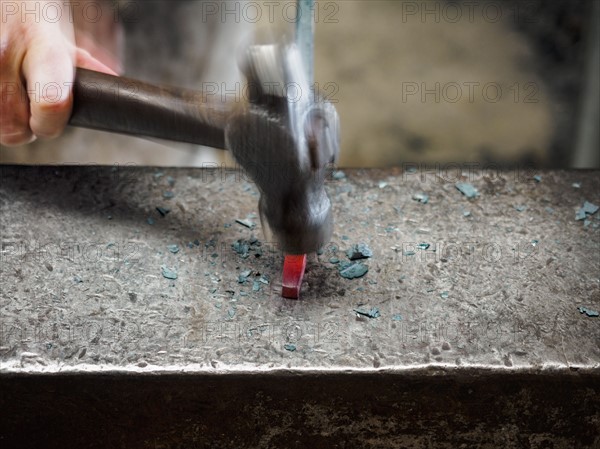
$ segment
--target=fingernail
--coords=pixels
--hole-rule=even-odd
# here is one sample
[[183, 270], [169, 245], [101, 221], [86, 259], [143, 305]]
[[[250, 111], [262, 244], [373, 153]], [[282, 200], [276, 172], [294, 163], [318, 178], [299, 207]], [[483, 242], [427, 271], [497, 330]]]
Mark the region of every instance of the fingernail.
[[[22, 142], [14, 143], [3, 143], [2, 145], [9, 147], [13, 147], [18, 146], [27, 145], [31, 143], [37, 139], [37, 136], [33, 135], [27, 140]], [[24, 134], [21, 132], [16, 132], [14, 133], [4, 133], [2, 134], [4, 138], [9, 138], [17, 136], [21, 136]]]

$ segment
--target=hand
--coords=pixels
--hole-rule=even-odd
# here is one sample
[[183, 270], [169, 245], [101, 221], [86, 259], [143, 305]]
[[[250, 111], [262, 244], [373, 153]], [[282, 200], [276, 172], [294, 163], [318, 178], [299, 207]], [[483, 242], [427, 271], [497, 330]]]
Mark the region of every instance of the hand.
[[0, 143], [9, 146], [21, 145], [31, 142], [37, 138], [54, 138], [61, 134], [69, 119], [72, 107], [72, 84], [74, 76], [74, 66], [115, 74], [112, 70], [97, 60], [86, 51], [74, 45], [72, 17], [65, 2], [37, 1], [20, 2], [5, 0], [0, 0], [1, 15], [0, 50]]

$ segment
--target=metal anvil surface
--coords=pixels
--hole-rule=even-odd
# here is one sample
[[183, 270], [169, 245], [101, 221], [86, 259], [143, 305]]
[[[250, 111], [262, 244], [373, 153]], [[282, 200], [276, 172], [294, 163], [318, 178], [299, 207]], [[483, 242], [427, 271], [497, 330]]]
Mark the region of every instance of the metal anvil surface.
[[[575, 214], [585, 201], [600, 204], [600, 177], [596, 171], [465, 171], [461, 173], [403, 170], [345, 170], [345, 176], [331, 176], [326, 185], [334, 208], [335, 228], [332, 242], [309, 261], [300, 302], [280, 298], [281, 254], [262, 237], [256, 208], [258, 192], [243, 173], [229, 169], [163, 169], [139, 167], [5, 167], [1, 167], [0, 204], [1, 246], [0, 285], [0, 409], [3, 415], [0, 431], [9, 447], [174, 447], [177, 441], [191, 447], [314, 447], [499, 447], [589, 447], [595, 447], [600, 429], [600, 318], [592, 316], [600, 307], [600, 212], [576, 221]], [[358, 262], [368, 267], [367, 274], [351, 280], [341, 275], [340, 266], [349, 263], [346, 251], [359, 242], [368, 245], [373, 255]], [[479, 194], [470, 200], [456, 188], [456, 182], [469, 182]]]

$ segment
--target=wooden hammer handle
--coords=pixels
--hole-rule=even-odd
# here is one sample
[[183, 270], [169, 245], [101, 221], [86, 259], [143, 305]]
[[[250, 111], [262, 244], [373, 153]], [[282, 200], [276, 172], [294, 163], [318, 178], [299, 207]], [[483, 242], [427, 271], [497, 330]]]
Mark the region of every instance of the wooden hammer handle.
[[69, 124], [75, 126], [132, 135], [158, 138], [208, 146], [224, 150], [225, 144], [224, 128], [232, 108], [214, 98], [209, 98], [201, 92], [170, 87], [161, 87], [135, 80], [77, 68], [73, 90], [73, 109]]

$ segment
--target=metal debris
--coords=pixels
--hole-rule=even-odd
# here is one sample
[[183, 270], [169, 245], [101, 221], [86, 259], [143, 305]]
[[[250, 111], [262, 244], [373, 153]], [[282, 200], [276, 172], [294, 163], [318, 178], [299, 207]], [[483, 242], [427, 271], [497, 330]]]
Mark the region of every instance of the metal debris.
[[348, 263], [340, 264], [339, 268], [341, 276], [347, 279], [352, 279], [359, 278], [365, 275], [368, 271], [368, 267], [360, 262], [356, 262], [352, 263]]
[[241, 257], [245, 259], [249, 257], [251, 251], [255, 251], [254, 252], [255, 257], [259, 257], [262, 255], [262, 251], [261, 247], [262, 245], [260, 241], [253, 236], [249, 241], [240, 239], [240, 240], [235, 241], [232, 245], [233, 250]]
[[165, 217], [171, 210], [167, 208], [160, 207], [156, 207], [156, 209], [162, 217]]
[[572, 187], [576, 189], [580, 189], [581, 187], [581, 183], [579, 182], [574, 182], [576, 183], [572, 183]]
[[167, 245], [167, 247], [170, 252], [174, 254], [177, 254], [179, 252], [180, 248], [175, 244], [171, 244], [173, 245]]
[[367, 311], [363, 309], [353, 309], [354, 312], [360, 315], [370, 318], [377, 318], [381, 316], [379, 309], [376, 307], [374, 307]]
[[162, 265], [161, 268], [162, 276], [166, 278], [166, 279], [175, 280], [179, 277], [178, 276], [175, 270], [171, 269], [164, 265]]
[[449, 292], [447, 291], [443, 291], [440, 293], [440, 297], [443, 299], [447, 299], [449, 296]]
[[534, 175], [536, 176], [533, 176], [534, 181], [538, 183], [542, 182], [542, 176], [538, 175]]
[[422, 250], [426, 250], [430, 248], [431, 245], [428, 243], [419, 243], [417, 246], [418, 248]]
[[373, 256], [373, 252], [367, 245], [363, 243], [359, 243], [354, 245], [346, 251], [346, 254], [349, 259], [353, 261], [354, 260], [369, 258]]
[[238, 283], [243, 284], [245, 284], [247, 280], [248, 277], [252, 274], [252, 270], [248, 269], [241, 272], [238, 277]]
[[578, 307], [579, 312], [588, 316], [589, 317], [598, 317], [600, 314], [598, 311], [590, 309], [586, 307]]
[[587, 201], [585, 201], [583, 205], [577, 212], [575, 218], [577, 221], [586, 219], [589, 216], [593, 215], [599, 211], [600, 207]]
[[516, 205], [514, 206], [513, 206], [515, 210], [519, 212], [523, 212], [523, 211], [527, 210], [527, 206], [525, 205]]
[[427, 204], [429, 201], [429, 196], [423, 193], [415, 193], [417, 194], [413, 194], [412, 199], [423, 204]]
[[252, 221], [248, 219], [236, 219], [235, 222], [241, 225], [250, 229], [254, 229], [256, 226], [256, 224]]
[[395, 321], [401, 321], [402, 319], [402, 318], [401, 314], [395, 314], [392, 316], [392, 320]]
[[459, 182], [455, 184], [455, 186], [460, 192], [468, 198], [474, 198], [478, 196], [479, 194], [478, 190], [472, 185], [473, 184], [468, 183]]
[[249, 243], [243, 240], [238, 240], [232, 244], [232, 247], [235, 252], [243, 258], [247, 258], [249, 255], [249, 251], [250, 247]]
[[265, 285], [269, 285], [270, 281], [268, 276], [267, 275], [263, 275], [257, 280], [261, 283]]
[[296, 346], [292, 344], [285, 344], [284, 347], [287, 351], [294, 352], [296, 350]]

